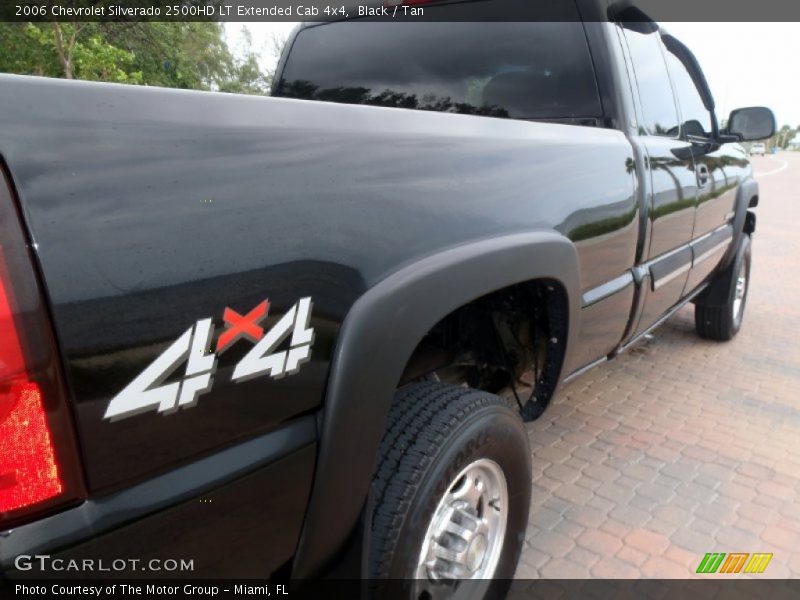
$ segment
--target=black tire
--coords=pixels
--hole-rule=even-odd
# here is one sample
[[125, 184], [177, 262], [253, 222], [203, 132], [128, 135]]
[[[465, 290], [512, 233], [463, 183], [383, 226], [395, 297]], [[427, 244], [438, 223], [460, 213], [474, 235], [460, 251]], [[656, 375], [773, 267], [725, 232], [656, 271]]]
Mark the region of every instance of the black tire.
[[497, 579], [489, 590], [489, 582], [485, 582], [488, 597], [503, 593], [514, 574], [524, 540], [528, 517], [531, 489], [531, 459], [527, 434], [521, 419], [506, 400], [490, 393], [437, 382], [423, 382], [408, 385], [398, 391], [390, 413], [388, 427], [381, 444], [379, 461], [372, 488], [371, 544], [369, 558], [370, 576], [376, 578], [405, 581], [388, 596], [416, 597], [413, 592], [420, 554], [428, 527], [439, 504], [456, 476], [479, 459], [493, 461], [502, 470], [508, 493], [506, 532], [502, 544], [498, 541], [500, 557], [493, 575]]
[[[703, 338], [720, 341], [727, 341], [732, 339], [741, 328], [750, 284], [751, 252], [751, 244], [749, 235], [743, 235], [738, 252], [731, 265], [724, 271], [711, 283], [710, 288], [716, 293], [703, 296], [696, 302], [695, 311], [695, 323], [697, 333]], [[737, 310], [735, 309], [740, 276], [744, 275], [743, 296]]]

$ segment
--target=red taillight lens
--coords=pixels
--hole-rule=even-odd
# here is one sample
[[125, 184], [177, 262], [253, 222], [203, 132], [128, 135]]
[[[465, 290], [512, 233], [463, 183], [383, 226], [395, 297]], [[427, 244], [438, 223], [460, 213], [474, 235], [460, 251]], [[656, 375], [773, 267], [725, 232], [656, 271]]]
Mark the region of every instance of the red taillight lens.
[[0, 423], [0, 512], [8, 512], [39, 503], [59, 495], [63, 490], [50, 432], [42, 402], [42, 395], [38, 383], [18, 381], [0, 391], [0, 404], [4, 405]]
[[80, 478], [69, 413], [60, 377], [54, 342], [27, 244], [7, 181], [0, 171], [0, 530], [79, 497], [81, 488]]

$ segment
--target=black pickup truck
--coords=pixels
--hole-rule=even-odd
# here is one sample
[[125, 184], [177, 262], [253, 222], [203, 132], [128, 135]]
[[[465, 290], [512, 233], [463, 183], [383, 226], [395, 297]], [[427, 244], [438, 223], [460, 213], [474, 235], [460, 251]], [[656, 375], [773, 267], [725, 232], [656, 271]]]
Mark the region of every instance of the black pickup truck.
[[[353, 20], [301, 26], [287, 44], [270, 98], [7, 76], [0, 77], [0, 249], [0, 382], [0, 564], [7, 575], [64, 574], [64, 565], [123, 560], [111, 575], [301, 579], [329, 575], [407, 580], [416, 598], [437, 596], [466, 578], [512, 578], [528, 521], [532, 463], [524, 421], [538, 418], [560, 385], [623, 351], [689, 301], [694, 303], [698, 335], [728, 341], [742, 325], [759, 191], [741, 141], [768, 138], [776, 125], [768, 108], [743, 108], [721, 123], [701, 68], [687, 47], [636, 11], [595, 0], [559, 3], [564, 18], [514, 23], [430, 22], [396, 24]], [[192, 559], [192, 573], [156, 567]]]

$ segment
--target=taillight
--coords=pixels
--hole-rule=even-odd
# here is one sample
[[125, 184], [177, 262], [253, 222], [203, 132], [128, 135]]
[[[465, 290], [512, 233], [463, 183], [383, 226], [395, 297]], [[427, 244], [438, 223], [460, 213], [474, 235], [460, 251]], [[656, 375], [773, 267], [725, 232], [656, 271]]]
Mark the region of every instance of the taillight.
[[60, 494], [63, 490], [49, 428], [47, 422], [39, 386], [32, 382], [14, 382], [10, 386], [4, 385], [2, 400], [5, 415], [0, 426], [0, 489], [0, 511], [5, 513], [42, 502]]
[[69, 413], [60, 376], [54, 342], [26, 240], [8, 182], [0, 172], [0, 530], [77, 498], [82, 490]]

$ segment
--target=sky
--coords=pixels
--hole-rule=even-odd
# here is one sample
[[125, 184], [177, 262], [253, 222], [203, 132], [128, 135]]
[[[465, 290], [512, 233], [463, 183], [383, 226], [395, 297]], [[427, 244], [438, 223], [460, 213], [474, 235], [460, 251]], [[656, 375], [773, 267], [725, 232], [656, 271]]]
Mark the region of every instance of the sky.
[[715, 98], [718, 118], [726, 118], [732, 109], [749, 106], [768, 106], [775, 114], [779, 127], [786, 124], [796, 129], [800, 124], [800, 23], [666, 23], [662, 26], [689, 47], [696, 56], [705, 74]]
[[[748, 106], [768, 106], [775, 112], [779, 127], [786, 124], [794, 128], [800, 126], [800, 47], [800, 23], [663, 23], [664, 28], [686, 44], [696, 55], [703, 69], [716, 101], [718, 118], [725, 119], [732, 109]], [[234, 48], [239, 44], [241, 26], [246, 24], [252, 35], [255, 49], [260, 55], [262, 68], [273, 68], [275, 60], [272, 56], [269, 41], [274, 33], [286, 37], [297, 23], [276, 22], [227, 23], [226, 30], [227, 38]]]

